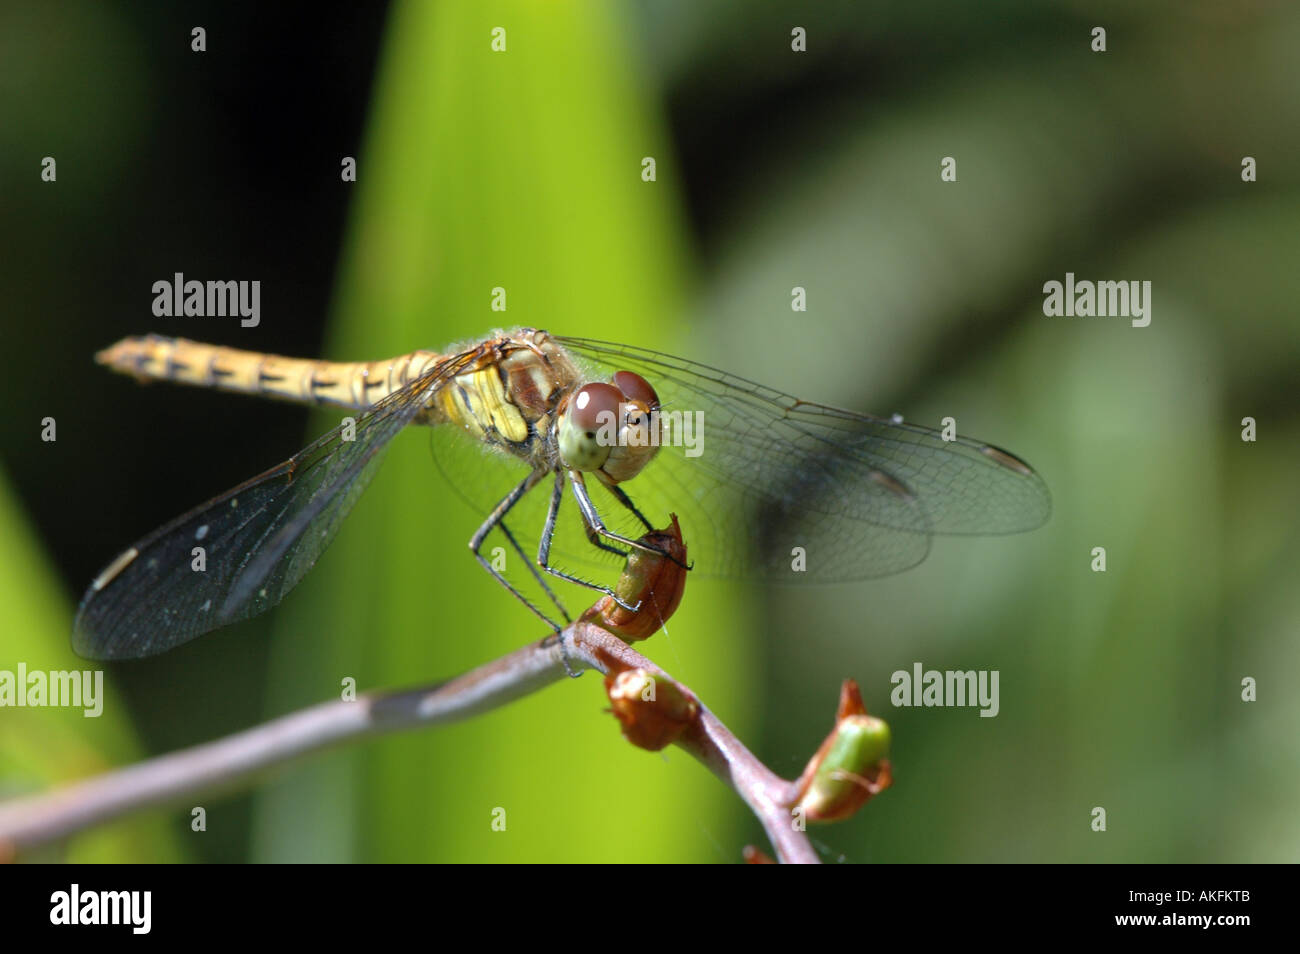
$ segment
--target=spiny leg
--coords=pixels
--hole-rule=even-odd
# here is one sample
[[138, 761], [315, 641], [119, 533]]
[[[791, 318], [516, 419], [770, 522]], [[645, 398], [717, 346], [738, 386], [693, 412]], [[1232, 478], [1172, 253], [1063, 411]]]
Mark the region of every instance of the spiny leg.
[[641, 522], [648, 532], [654, 532], [656, 529], [634, 504], [628, 495], [617, 484], [606, 483], [604, 486], [623, 506], [634, 514]]
[[549, 586], [533, 561], [527, 555], [503, 520], [498, 523], [499, 528], [507, 538], [520, 558], [528, 568], [535, 579], [562, 615], [567, 623], [571, 623], [572, 619], [564, 605]]
[[[549, 564], [549, 554], [564, 487], [564, 471], [556, 471], [556, 479], [543, 530], [540, 539], [537, 561], [542, 570], [557, 577], [600, 592], [612, 598], [622, 607], [634, 612], [638, 607], [628, 605], [609, 587], [579, 578]], [[602, 548], [626, 557], [626, 554], [611, 547], [602, 546]]]
[[[627, 494], [619, 486], [602, 482], [603, 486], [627, 509], [637, 517], [645, 527], [648, 532], [653, 533], [657, 530], [635, 505]], [[663, 555], [679, 566], [690, 571], [694, 565], [684, 563], [670, 553], [664, 552]], [[588, 526], [587, 531], [589, 539], [598, 546], [603, 546], [598, 541], [597, 530]], [[641, 549], [646, 549], [643, 545]]]
[[[584, 533], [590, 543], [597, 548], [616, 555], [625, 560], [629, 555], [627, 551], [610, 545], [604, 542], [584, 514], [583, 521]], [[557, 481], [554, 493], [558, 496], [562, 496], [563, 478], [557, 473]], [[557, 511], [559, 505], [558, 500], [553, 503]], [[647, 522], [647, 529], [653, 529]], [[581, 499], [579, 505], [581, 510]]]
[[480, 564], [488, 573], [558, 634], [561, 628], [557, 625], [497, 571], [481, 553], [481, 547], [484, 541], [493, 528], [501, 524], [502, 519], [527, 491], [531, 489], [539, 482], [545, 471], [533, 471], [500, 501], [475, 533], [469, 542], [469, 547]]
[[[642, 542], [634, 540], [609, 530], [605, 525], [589, 496], [581, 472], [570, 469], [568, 475], [572, 489], [588, 531], [589, 540], [594, 535], [621, 543], [625, 546], [661, 556], [671, 556], [660, 549]], [[605, 545], [601, 549], [609, 549]]]

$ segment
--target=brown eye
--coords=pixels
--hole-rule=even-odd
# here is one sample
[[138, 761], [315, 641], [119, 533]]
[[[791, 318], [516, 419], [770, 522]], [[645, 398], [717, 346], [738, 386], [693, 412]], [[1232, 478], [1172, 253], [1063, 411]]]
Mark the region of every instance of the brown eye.
[[648, 409], [654, 410], [660, 405], [656, 392], [646, 379], [634, 372], [624, 370], [615, 373], [613, 377], [614, 385], [620, 390], [627, 400], [641, 403]]
[[594, 435], [604, 423], [617, 425], [619, 406], [624, 397], [615, 386], [601, 382], [588, 384], [581, 388], [575, 397], [571, 413], [573, 423], [579, 431]]

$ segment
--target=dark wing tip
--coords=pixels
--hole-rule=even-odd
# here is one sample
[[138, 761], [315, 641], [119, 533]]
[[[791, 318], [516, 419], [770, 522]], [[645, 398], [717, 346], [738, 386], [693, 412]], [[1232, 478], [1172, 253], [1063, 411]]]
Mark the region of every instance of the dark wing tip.
[[998, 464], [1017, 472], [1026, 477], [1034, 477], [1038, 475], [1029, 464], [1015, 455], [996, 446], [987, 444], [980, 447], [980, 452]]
[[75, 623], [71, 638], [71, 648], [76, 655], [82, 658], [92, 660], [109, 660], [117, 658], [121, 658], [121, 654], [113, 651], [113, 641], [99, 638], [92, 627], [85, 623], [79, 615]]
[[1053, 505], [1050, 492], [1042, 476], [1020, 457], [997, 446], [985, 444], [978, 449], [981, 454], [993, 463], [1030, 481], [1035, 489], [1034, 500], [1035, 508], [1026, 508], [1026, 514], [1032, 514], [1030, 522], [1012, 532], [1022, 532], [1039, 528], [1048, 522], [1052, 513]]

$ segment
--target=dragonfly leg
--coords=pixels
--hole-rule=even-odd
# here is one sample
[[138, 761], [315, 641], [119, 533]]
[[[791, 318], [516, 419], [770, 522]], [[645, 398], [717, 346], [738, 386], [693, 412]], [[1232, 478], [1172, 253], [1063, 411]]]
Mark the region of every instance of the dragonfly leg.
[[[627, 547], [662, 556], [672, 556], [657, 548], [611, 531], [606, 527], [588, 493], [581, 471], [568, 471], [569, 480], [590, 538], [594, 536], [618, 542]], [[605, 550], [609, 548], [593, 539], [593, 543]]]
[[566, 623], [572, 623], [572, 618], [563, 604], [546, 582], [544, 578], [518, 542], [503, 520], [498, 525], [500, 529], [507, 538], [520, 558], [528, 567], [534, 578], [562, 615]]
[[649, 521], [634, 504], [628, 495], [619, 486], [609, 483], [604, 485], [616, 499], [639, 519], [648, 532], [654, 532], [656, 528]]
[[[469, 542], [469, 548], [482, 567], [506, 589], [558, 634], [562, 629], [507, 580], [481, 553], [481, 548], [484, 541], [494, 527], [503, 526], [502, 520], [509, 511], [523, 496], [539, 482], [545, 471], [536, 471], [531, 473], [513, 489], [499, 502], [473, 536]], [[513, 537], [507, 532], [507, 537], [514, 543]], [[551, 593], [552, 599], [559, 603]]]
[[[537, 562], [541, 569], [547, 573], [570, 582], [598, 591], [612, 598], [623, 608], [635, 612], [639, 606], [630, 606], [619, 597], [612, 588], [585, 580], [550, 565], [549, 560], [550, 549], [564, 487], [564, 471], [557, 471], [555, 482], [545, 524], [540, 538]], [[607, 546], [601, 547], [626, 557], [623, 552]]]
[[[561, 613], [566, 623], [572, 623], [572, 619], [563, 604], [554, 593], [531, 560], [527, 556], [518, 542], [503, 520], [497, 524], [501, 530], [510, 542], [522, 561], [526, 564], [535, 579]], [[567, 674], [572, 678], [576, 678], [582, 674], [582, 670], [576, 670], [570, 666], [565, 644], [564, 632], [562, 630], [554, 634], [560, 645], [561, 659]]]
[[[647, 531], [653, 533], [657, 530], [635, 505], [627, 494], [618, 485], [603, 484], [621, 504], [635, 515], [645, 527]], [[682, 568], [688, 570], [693, 569], [693, 564], [687, 564], [678, 559], [670, 553], [661, 554]], [[589, 538], [598, 533], [593, 529], [589, 528]], [[642, 545], [640, 549], [648, 549]], [[654, 552], [659, 552], [650, 548]]]
[[[583, 518], [584, 532], [589, 542], [597, 548], [616, 555], [623, 559], [628, 557], [627, 551], [604, 542], [594, 528], [592, 524], [586, 517], [584, 511]], [[555, 492], [557, 497], [562, 495], [563, 477], [557, 474], [557, 481]], [[558, 500], [553, 503], [557, 511], [559, 505]], [[582, 508], [582, 501], [579, 500], [580, 511]], [[651, 529], [647, 523], [647, 529]]]

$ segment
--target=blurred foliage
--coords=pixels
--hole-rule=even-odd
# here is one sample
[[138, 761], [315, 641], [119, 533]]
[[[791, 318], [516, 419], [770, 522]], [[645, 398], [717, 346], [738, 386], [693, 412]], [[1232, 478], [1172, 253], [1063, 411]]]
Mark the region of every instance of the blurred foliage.
[[[141, 757], [116, 698], [110, 678], [95, 689], [96, 700], [82, 696], [83, 708], [3, 708], [0, 720], [0, 798], [31, 794], [82, 776], [97, 774]], [[0, 601], [3, 607], [4, 627], [0, 665], [15, 678], [20, 663], [27, 674], [78, 671], [84, 667], [67, 644], [72, 622], [68, 602], [29, 527], [11, 503], [8, 484], [0, 470]], [[177, 860], [182, 856], [173, 836], [155, 817], [141, 816], [98, 828], [64, 846], [50, 846], [33, 856], [33, 860], [62, 860], [93, 863], [113, 861], [152, 862]]]
[[[395, 8], [366, 144], [359, 158], [361, 191], [345, 256], [332, 356], [399, 354], [415, 346], [474, 338], [503, 323], [548, 327], [574, 334], [617, 339], [633, 328], [652, 328], [666, 347], [679, 337], [681, 241], [671, 186], [640, 181], [641, 155], [661, 156], [660, 175], [671, 181], [671, 154], [646, 95], [621, 61], [617, 23], [597, 7], [559, 12], [518, 5], [507, 13], [486, 6], [410, 4]], [[448, 730], [385, 741], [311, 765], [268, 792], [258, 809], [257, 857], [380, 860], [713, 860], [715, 851], [701, 829], [729, 841], [730, 796], [680, 752], [663, 761], [621, 742], [598, 680], [589, 677]], [[390, 686], [463, 670], [546, 634], [540, 624], [487, 578], [464, 547], [483, 515], [470, 512], [431, 466], [428, 438], [401, 440], [338, 543], [344, 552], [325, 562], [279, 619], [271, 706], [277, 711], [335, 690], [340, 673], [355, 674], [364, 687]], [[753, 664], [741, 664], [742, 631], [696, 640], [665, 664], [710, 687], [714, 703], [741, 720], [759, 704], [741, 695]], [[724, 593], [712, 607], [694, 600], [671, 624], [672, 632], [699, 633], [727, 601]], [[491, 29], [507, 22], [506, 53], [491, 52]], [[506, 313], [490, 310], [495, 286], [506, 288]], [[564, 594], [574, 609], [593, 601], [590, 591]], [[491, 827], [496, 808], [505, 809], [506, 831]]]
[[[1294, 378], [1300, 357], [1300, 184], [1296, 171], [1300, 11], [1287, 3], [825, 3], [793, 14], [788, 3], [397, 4], [389, 13], [325, 350], [334, 358], [372, 358], [479, 336], [497, 324], [531, 324], [676, 351], [811, 398], [936, 425], [941, 418], [1028, 458], [1051, 485], [1057, 509], [1049, 526], [1025, 537], [938, 540], [928, 562], [903, 576], [852, 586], [762, 591], [691, 580], [680, 615], [645, 650], [689, 685], [777, 771], [793, 777], [830, 727], [841, 678], [858, 678], [869, 710], [891, 724], [895, 783], [853, 821], [814, 832], [829, 858], [851, 861], [1291, 861], [1299, 849], [1297, 717], [1300, 427]], [[213, 100], [190, 89], [192, 68], [126, 7], [84, 4], [80, 31], [29, 13], [20, 46], [1, 28], [9, 87], [59, 44], [95, 51], [97, 91], [65, 78], [5, 111], [0, 171], [25, 185], [0, 193], [15, 308], [48, 320], [14, 323], [14, 354], [32, 352], [5, 380], [4, 460], [33, 519], [0, 506], [7, 614], [0, 658], [65, 666], [68, 606], [25, 524], [35, 522], [73, 592], [132, 534], [272, 462], [256, 455], [287, 452], [300, 418], [158, 387], [136, 393], [87, 372], [86, 357], [117, 333], [152, 331], [138, 290], [173, 268], [294, 275], [277, 254], [327, 258], [328, 223], [278, 216], [296, 172], [285, 155], [318, 127], [285, 108], [255, 133], [261, 163], [214, 197], [166, 166], [148, 121], [184, 141], [166, 119]], [[199, 854], [265, 860], [730, 860], [762, 836], [740, 802], [695, 764], [670, 750], [666, 762], [623, 745], [594, 679], [581, 679], [453, 729], [376, 742], [297, 765], [244, 804], [249, 818]], [[271, 619], [270, 659], [258, 625], [116, 673], [149, 750], [163, 750], [336, 694], [345, 675], [367, 688], [414, 684], [458, 672], [541, 634], [463, 551], [476, 521], [438, 478], [424, 434], [404, 435], [321, 565]], [[0, 712], [0, 769], [9, 790], [132, 756], [122, 722]], [[1081, 278], [1151, 280], [1153, 323], [1043, 317], [1041, 285], [1070, 271]], [[890, 673], [925, 668], [1000, 670], [1001, 713], [890, 707]], [[298, 323], [271, 321], [241, 345], [310, 354], [319, 344], [322, 289], [303, 282]], [[97, 857], [173, 857], [150, 819], [74, 843]], [[39, 155], [101, 151], [48, 192], [32, 182]], [[132, 197], [157, 192], [197, 206], [159, 221], [136, 219]], [[171, 474], [120, 418], [178, 437]], [[62, 421], [58, 447], [38, 446], [31, 421], [51, 412]], [[341, 132], [336, 143], [309, 142], [302, 156], [354, 149]], [[790, 315], [792, 286], [808, 288], [809, 314]], [[641, 156], [657, 156], [659, 182], [640, 182]], [[178, 443], [199, 420], [207, 454]], [[794, 24], [808, 29], [808, 53], [788, 51]], [[490, 29], [507, 27], [508, 53], [490, 53]], [[236, 75], [218, 47], [206, 65], [218, 76]], [[958, 182], [939, 182], [941, 157], [957, 158]], [[1244, 676], [1259, 679], [1259, 702], [1239, 701]], [[1108, 28], [1108, 52], [1088, 49], [1094, 25]], [[509, 289], [505, 315], [488, 308], [495, 285]], [[1258, 443], [1239, 440], [1244, 416], [1259, 420]], [[1258, 159], [1259, 182], [1240, 181], [1244, 155]], [[1090, 571], [1092, 547], [1107, 547], [1108, 572]], [[1093, 807], [1107, 808], [1108, 832], [1088, 830]], [[333, 170], [301, 191], [334, 194]], [[495, 807], [507, 810], [507, 832], [488, 827]]]

